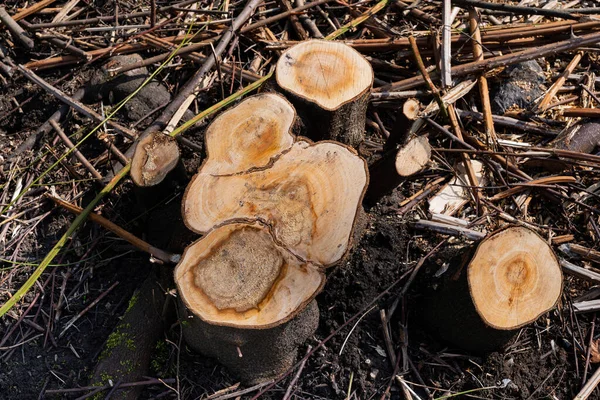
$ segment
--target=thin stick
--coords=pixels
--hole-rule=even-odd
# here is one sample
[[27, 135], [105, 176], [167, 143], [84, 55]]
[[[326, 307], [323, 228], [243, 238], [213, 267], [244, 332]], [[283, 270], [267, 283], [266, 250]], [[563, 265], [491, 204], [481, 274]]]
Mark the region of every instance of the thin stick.
[[84, 315], [92, 308], [96, 305], [114, 289], [120, 282], [116, 281], [107, 290], [102, 293], [93, 301], [86, 307], [80, 312], [70, 320], [67, 323], [59, 335], [60, 339], [72, 325]]
[[[150, 254], [150, 255], [159, 260], [166, 263], [176, 263], [179, 261], [180, 255], [170, 253], [155, 247], [146, 242], [107, 219], [97, 214], [92, 212], [88, 217], [90, 220], [97, 223], [106, 229], [114, 233], [121, 238], [125, 240], [140, 250]], [[55, 203], [70, 212], [77, 215], [82, 213], [83, 209], [68, 202], [54, 196], [48, 195], [48, 197]]]
[[[302, 25], [297, 15], [293, 14], [289, 16], [289, 20], [292, 28], [295, 32], [297, 36], [300, 40], [308, 40], [309, 36], [307, 32]], [[293, 8], [289, 0], [277, 0], [277, 2], [284, 11], [290, 12]]]
[[263, 382], [242, 390], [214, 398], [214, 400], [224, 400], [234, 398], [241, 398], [242, 395], [250, 393], [265, 386], [272, 384], [272, 379], [271, 381]]
[[[481, 202], [479, 190], [479, 182], [477, 178], [470, 158], [468, 154], [462, 152], [463, 156], [463, 161], [465, 165], [469, 182], [471, 186], [470, 189], [472, 194], [475, 201], [478, 212], [481, 212]], [[453, 104], [448, 104], [448, 115], [451, 123], [458, 139], [462, 141], [463, 137], [462, 130], [459, 123], [456, 111]]]
[[590, 337], [587, 350], [585, 368], [584, 366], [583, 380], [582, 384], [585, 384], [587, 377], [589, 366], [592, 348], [592, 346], [594, 339], [595, 324], [596, 320], [596, 315], [593, 316], [591, 327], [590, 330]]
[[561, 114], [566, 117], [596, 118], [600, 117], [600, 108], [583, 108], [573, 107], [562, 110]]
[[53, 18], [52, 22], [58, 22], [62, 21], [66, 18], [68, 13], [78, 4], [80, 0], [71, 0], [65, 5], [64, 5], [57, 15]]
[[[485, 131], [487, 139], [493, 149], [497, 148], [497, 137], [495, 132], [490, 100], [488, 82], [486, 77], [482, 75], [478, 79], [479, 90], [483, 113], [483, 118], [485, 127]], [[473, 55], [474, 61], [480, 61], [484, 59], [482, 44], [481, 32], [479, 26], [479, 17], [475, 9], [471, 9], [469, 12], [469, 20], [472, 39]]]
[[442, 32], [441, 61], [440, 63], [441, 75], [442, 88], [448, 88], [452, 86], [451, 65], [451, 13], [452, 7], [451, 0], [443, 0], [442, 14], [443, 26]]
[[[144, 381], [123, 383], [119, 385], [120, 389], [124, 388], [140, 386], [159, 384], [171, 384], [175, 382], [175, 379], [168, 378], [170, 379], [148, 379]], [[108, 385], [102, 386], [88, 386], [76, 388], [56, 389], [49, 389], [44, 392], [46, 394], [51, 394], [74, 393], [93, 390], [98, 388], [102, 388], [104, 390], [108, 389], [112, 386]]]
[[575, 396], [574, 400], [584, 400], [588, 399], [600, 382], [600, 366], [592, 376], [583, 387], [579, 393]]
[[[302, 23], [314, 38], [321, 39], [325, 38], [319, 29], [314, 21], [305, 14], [300, 14], [299, 18]], [[305, 5], [304, 0], [295, 0], [296, 6], [301, 6]]]
[[550, 88], [537, 106], [535, 111], [542, 112], [547, 110], [549, 105], [553, 98], [560, 89], [564, 84], [567, 78], [574, 70], [582, 59], [583, 54], [580, 50], [571, 61], [558, 79], [554, 83], [551, 88]]
[[416, 229], [419, 229], [432, 231], [437, 232], [448, 235], [457, 236], [463, 236], [470, 240], [478, 241], [484, 238], [486, 234], [481, 232], [470, 229], [464, 227], [438, 222], [426, 220], [418, 220], [411, 225]]
[[151, 4], [150, 17], [150, 24], [152, 28], [156, 25], [156, 15], [157, 11], [156, 6], [156, 0], [150, 0]]
[[476, 150], [475, 147], [474, 147], [467, 143], [463, 140], [459, 138], [447, 129], [436, 122], [432, 119], [428, 117], [425, 117], [424, 120], [439, 132], [444, 134], [449, 138], [454, 141], [455, 141], [460, 144], [464, 147], [471, 150]]
[[[492, 115], [492, 120], [495, 125], [506, 127], [538, 135], [556, 137], [559, 133], [559, 131], [544, 128], [535, 123], [523, 121], [514, 118], [503, 116]], [[484, 121], [485, 115], [479, 112], [456, 109], [457, 112], [460, 118], [469, 118], [480, 121]]]
[[24, 30], [6, 11], [4, 7], [0, 7], [0, 20], [6, 27], [10, 32], [15, 40], [16, 40], [29, 50], [33, 50], [34, 46], [34, 42], [27, 34]]
[[88, 170], [97, 181], [102, 181], [102, 176], [87, 159], [75, 146], [55, 120], [51, 119], [50, 118], [49, 122], [60, 138], [69, 149], [73, 149], [73, 153], [79, 160]]
[[57, 0], [43, 0], [39, 2], [38, 2], [16, 14], [12, 17], [14, 21], [18, 21], [41, 10], [45, 8], [56, 1]]
[[490, 201], [495, 201], [503, 199], [514, 195], [526, 190], [532, 186], [539, 185], [544, 185], [560, 183], [576, 183], [577, 179], [571, 176], [550, 176], [537, 179], [527, 182], [527, 185], [522, 185], [510, 188], [493, 196], [488, 199]]
[[409, 8], [409, 5], [404, 2], [400, 0], [394, 0], [394, 4], [399, 8], [403, 10], [408, 10], [403, 12], [403, 14], [407, 14], [430, 25], [434, 26], [438, 26], [442, 24], [442, 21], [435, 17], [414, 7]]
[[[292, 394], [293, 388], [301, 375], [307, 360], [305, 358], [301, 363], [296, 373], [290, 383], [282, 400], [289, 400]], [[312, 346], [308, 344], [307, 350], [307, 354], [312, 350]]]
[[393, 369], [396, 365], [397, 359], [389, 329], [388, 322], [389, 322], [387, 318], [385, 309], [381, 308], [380, 311], [380, 319], [382, 323], [382, 327], [383, 331], [385, 346], [386, 344], [386, 349], [391, 366]]
[[448, 116], [448, 112], [441, 96], [440, 92], [433, 82], [425, 66], [421, 56], [417, 45], [416, 40], [413, 36], [409, 36], [409, 40], [412, 52], [422, 77], [427, 84], [435, 99], [438, 104], [439, 108], [443, 115], [447, 118]]
[[402, 216], [404, 214], [413, 208], [417, 204], [428, 196], [435, 190], [437, 190], [439, 186], [446, 178], [439, 178], [434, 181], [426, 184], [425, 187], [408, 198], [401, 204], [401, 207], [398, 211], [398, 215]]
[[538, 15], [568, 19], [577, 20], [580, 18], [578, 15], [565, 11], [547, 9], [532, 7], [515, 6], [503, 3], [492, 3], [476, 0], [453, 0], [456, 4], [482, 8], [501, 11], [505, 11], [519, 15]]

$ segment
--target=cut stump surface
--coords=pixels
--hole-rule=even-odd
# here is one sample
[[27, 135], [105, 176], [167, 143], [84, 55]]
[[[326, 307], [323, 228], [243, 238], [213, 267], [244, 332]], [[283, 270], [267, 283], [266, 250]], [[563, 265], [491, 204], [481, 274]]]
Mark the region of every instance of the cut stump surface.
[[499, 330], [513, 330], [533, 321], [556, 305], [562, 293], [562, 272], [556, 257], [548, 244], [533, 231], [520, 227], [511, 227], [491, 235], [480, 244], [468, 267], [468, 282], [474, 304], [479, 314], [486, 324]]

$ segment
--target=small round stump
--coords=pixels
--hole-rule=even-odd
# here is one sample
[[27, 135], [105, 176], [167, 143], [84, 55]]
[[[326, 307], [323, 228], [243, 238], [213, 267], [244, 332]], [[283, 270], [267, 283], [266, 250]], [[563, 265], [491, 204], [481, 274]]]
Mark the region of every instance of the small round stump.
[[140, 187], [149, 187], [157, 185], [162, 182], [166, 175], [176, 167], [179, 161], [180, 153], [176, 140], [170, 136], [157, 132], [153, 132], [140, 140], [137, 145], [131, 164], [130, 174], [135, 184]]
[[460, 275], [449, 273], [452, 277], [445, 282], [441, 290], [430, 297], [425, 305], [424, 312], [425, 321], [440, 338], [467, 350], [484, 353], [496, 350], [506, 344], [521, 327], [528, 325], [553, 308], [559, 300], [562, 292], [562, 273], [559, 263], [550, 246], [535, 232], [523, 227], [513, 226], [493, 233], [481, 242], [466, 268], [459, 268]]
[[562, 273], [557, 258], [548, 244], [537, 233], [522, 227], [511, 227], [492, 235], [481, 242], [468, 267], [467, 275], [472, 300], [480, 316], [488, 326], [502, 330], [514, 330], [534, 321], [555, 306], [562, 294]]
[[398, 150], [395, 160], [395, 168], [398, 175], [402, 177], [408, 177], [421, 171], [428, 163], [431, 157], [431, 148], [427, 136], [420, 136], [411, 140], [404, 146]]
[[345, 44], [320, 40], [308, 40], [295, 45], [282, 54], [277, 64], [276, 77], [277, 83], [290, 97], [307, 126], [310, 137], [315, 140], [328, 139], [336, 140], [354, 147], [363, 141], [367, 107], [374, 76], [370, 63], [358, 52]]

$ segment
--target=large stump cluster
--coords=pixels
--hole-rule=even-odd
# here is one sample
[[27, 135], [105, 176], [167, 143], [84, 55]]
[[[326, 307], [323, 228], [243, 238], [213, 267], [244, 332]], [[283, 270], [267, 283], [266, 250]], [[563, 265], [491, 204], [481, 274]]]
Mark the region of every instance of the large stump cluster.
[[[369, 179], [367, 164], [352, 148], [363, 140], [367, 106], [373, 75], [370, 65], [360, 54], [345, 45], [323, 41], [301, 42], [283, 53], [278, 63], [277, 84], [290, 100], [277, 93], [264, 93], [247, 98], [217, 117], [205, 131], [207, 157], [187, 187], [182, 204], [183, 220], [189, 229], [203, 236], [187, 247], [175, 271], [186, 341], [190, 347], [221, 362], [246, 383], [251, 384], [271, 379], [287, 371], [296, 359], [298, 346], [314, 333], [318, 325], [319, 313], [315, 298], [326, 282], [325, 268], [339, 263], [349, 251]], [[534, 320], [555, 305], [560, 295], [562, 278], [558, 263], [550, 247], [536, 233], [524, 228], [512, 227], [491, 235], [482, 242], [466, 265], [427, 305], [424, 315], [443, 338], [469, 349], [484, 351], [494, 349], [511, 337], [516, 329]], [[399, 150], [391, 151], [370, 169], [379, 178], [371, 183], [369, 199], [377, 199], [404, 178], [423, 171], [431, 156], [431, 147], [426, 136], [406, 137]], [[133, 179], [140, 185], [151, 186], [159, 182], [176, 164], [179, 156], [175, 142], [157, 134], [140, 142], [132, 168]], [[316, 141], [296, 135], [300, 130], [307, 135]]]
[[315, 142], [293, 135], [297, 119], [294, 106], [279, 94], [267, 93], [250, 97], [217, 117], [205, 132], [207, 158], [186, 189], [182, 206], [184, 221], [190, 229], [205, 236], [187, 247], [174, 272], [186, 320], [184, 334], [189, 346], [202, 353], [216, 358], [247, 383], [263, 381], [285, 372], [295, 360], [298, 346], [314, 333], [318, 323], [318, 309], [314, 299], [325, 283], [324, 268], [340, 261], [348, 251], [368, 179], [367, 164], [351, 147], [331, 141]]

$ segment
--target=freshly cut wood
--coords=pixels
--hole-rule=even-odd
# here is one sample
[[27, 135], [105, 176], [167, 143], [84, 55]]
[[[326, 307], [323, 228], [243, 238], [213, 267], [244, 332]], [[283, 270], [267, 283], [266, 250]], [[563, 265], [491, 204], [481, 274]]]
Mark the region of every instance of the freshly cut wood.
[[298, 345], [314, 333], [318, 323], [318, 309], [313, 299], [323, 286], [325, 278], [319, 267], [300, 260], [276, 242], [267, 226], [257, 222], [252, 224], [242, 223], [228, 224], [215, 229], [186, 249], [180, 262], [175, 269], [175, 280], [188, 322], [183, 331], [188, 345], [200, 352], [218, 359], [243, 380], [249, 384], [274, 378], [287, 370], [295, 359]]
[[446, 274], [452, 277], [445, 282], [441, 291], [433, 296], [426, 306], [425, 312], [427, 321], [442, 338], [469, 350], [484, 352], [495, 350], [512, 338], [519, 328], [533, 322], [556, 305], [562, 293], [562, 271], [554, 252], [547, 242], [530, 229], [518, 226], [512, 226], [491, 234], [479, 244], [473, 256], [464, 260], [468, 264], [466, 268], [459, 265], [456, 272]]
[[291, 131], [296, 120], [295, 109], [282, 97], [275, 94], [262, 94], [247, 99], [214, 120], [206, 132], [207, 158], [185, 192], [182, 207], [183, 222], [192, 230], [207, 235], [187, 248], [175, 272], [183, 313], [191, 317], [184, 329], [185, 340], [195, 350], [219, 360], [246, 383], [252, 384], [274, 378], [289, 369], [295, 360], [298, 346], [314, 333], [318, 323], [318, 309], [314, 298], [324, 283], [324, 267], [338, 263], [348, 250], [353, 232], [360, 229], [361, 203], [368, 180], [367, 164], [352, 148], [333, 142], [314, 143], [303, 139], [297, 141]]
[[384, 196], [390, 193], [406, 178], [422, 170], [428, 162], [431, 156], [431, 149], [427, 137], [423, 136], [419, 136], [409, 140], [400, 150], [387, 152], [383, 157], [371, 166], [369, 174], [371, 178], [366, 196], [369, 203], [373, 204], [377, 202]]
[[144, 187], [154, 186], [163, 181], [167, 174], [175, 168], [179, 161], [180, 153], [176, 140], [169, 136], [158, 132], [154, 132], [141, 139], [138, 143], [133, 157], [130, 172], [132, 179], [137, 186]]
[[395, 163], [396, 171], [401, 177], [408, 177], [422, 170], [430, 160], [431, 156], [431, 147], [426, 136], [420, 136], [411, 140], [397, 152]]
[[402, 111], [404, 115], [408, 119], [412, 121], [416, 120], [419, 116], [419, 115], [421, 108], [421, 103], [416, 99], [407, 99], [403, 105]]
[[246, 171], [252, 168], [265, 167], [272, 159], [291, 147], [294, 142], [294, 137], [291, 132], [292, 127], [296, 119], [296, 114], [292, 105], [280, 95], [272, 93], [266, 93], [249, 97], [236, 106], [221, 114], [213, 121], [206, 131], [205, 136], [208, 157], [202, 168], [205, 173], [216, 175], [226, 175]]
[[511, 227], [492, 235], [480, 244], [468, 268], [468, 278], [470, 290], [476, 309], [486, 324], [497, 329], [508, 330], [516, 329], [533, 321], [556, 305], [562, 292], [562, 275], [560, 265], [550, 246], [534, 231], [521, 227]]
[[332, 139], [354, 146], [363, 141], [367, 107], [374, 76], [370, 63], [358, 52], [345, 44], [320, 40], [311, 40], [302, 42], [290, 48], [281, 55], [277, 64], [276, 79], [278, 84], [290, 97], [307, 126], [307, 132], [312, 139]]
[[182, 207], [182, 213], [187, 226], [195, 232], [205, 233], [215, 226], [232, 221], [264, 221], [271, 227], [276, 239], [300, 258], [325, 266], [336, 264], [349, 249], [351, 236], [368, 180], [367, 164], [353, 149], [333, 142], [312, 143], [300, 140], [266, 167], [252, 170], [234, 175], [218, 176], [201, 168], [186, 189]]
[[265, 328], [275, 326], [290, 319], [313, 298], [324, 282], [324, 276], [316, 266], [301, 261], [285, 248], [275, 242], [268, 228], [262, 224], [232, 223], [215, 229], [186, 249], [180, 262], [175, 269], [175, 278], [182, 300], [186, 306], [205, 321], [222, 326], [257, 328]]
[[595, 121], [575, 125], [563, 132], [552, 142], [551, 146], [558, 149], [578, 152], [590, 154], [600, 145], [600, 123]]

